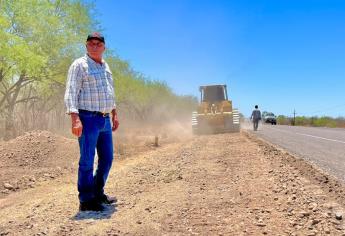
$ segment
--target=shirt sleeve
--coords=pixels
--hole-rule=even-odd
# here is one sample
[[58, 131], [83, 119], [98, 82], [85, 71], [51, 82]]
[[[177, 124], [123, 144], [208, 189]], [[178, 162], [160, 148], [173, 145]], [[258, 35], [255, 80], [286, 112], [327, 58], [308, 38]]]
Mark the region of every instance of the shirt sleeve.
[[66, 84], [66, 89], [64, 99], [67, 114], [74, 113], [78, 113], [78, 103], [79, 105], [78, 99], [82, 84], [82, 76], [83, 76], [81, 64], [76, 62], [74, 62], [70, 67], [68, 72]]
[[115, 84], [113, 81], [114, 86], [113, 91], [114, 95], [113, 104], [113, 108], [111, 109], [116, 109], [116, 96], [115, 91], [114, 87], [115, 89]]
[[115, 81], [112, 73], [108, 64], [106, 62], [106, 69], [108, 74], [109, 72], [111, 87], [112, 85], [113, 99], [112, 110], [115, 109], [116, 109], [116, 100], [115, 85]]

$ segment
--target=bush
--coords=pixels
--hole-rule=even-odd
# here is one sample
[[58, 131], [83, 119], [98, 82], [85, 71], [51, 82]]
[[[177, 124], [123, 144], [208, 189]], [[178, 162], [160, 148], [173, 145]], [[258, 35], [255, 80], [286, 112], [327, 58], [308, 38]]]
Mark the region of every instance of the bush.
[[[311, 117], [302, 116], [299, 116], [295, 117], [295, 125], [297, 126], [301, 126], [322, 127], [327, 127], [334, 128], [338, 127], [345, 128], [345, 117], [341, 117], [335, 118], [327, 116], [319, 117], [315, 116]], [[288, 116], [279, 115], [277, 118], [277, 123], [281, 125], [293, 125], [293, 118], [287, 117]]]

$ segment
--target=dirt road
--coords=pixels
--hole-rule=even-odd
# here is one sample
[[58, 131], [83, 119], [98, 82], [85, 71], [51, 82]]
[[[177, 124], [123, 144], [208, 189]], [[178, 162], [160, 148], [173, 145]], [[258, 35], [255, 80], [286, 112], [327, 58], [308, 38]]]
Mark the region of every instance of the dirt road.
[[[29, 188], [10, 189], [0, 200], [0, 235], [345, 235], [343, 218], [345, 198], [343, 194], [345, 189], [343, 185], [305, 162], [245, 133], [239, 134], [225, 134], [195, 137], [144, 150], [138, 154], [115, 162], [105, 191], [119, 199], [118, 204], [107, 208], [104, 213], [78, 212], [75, 160], [71, 164], [71, 171], [62, 171], [61, 175], [40, 182]], [[1, 151], [7, 150], [7, 144], [3, 142]], [[2, 162], [8, 155], [2, 154]], [[71, 152], [75, 153], [76, 146]]]

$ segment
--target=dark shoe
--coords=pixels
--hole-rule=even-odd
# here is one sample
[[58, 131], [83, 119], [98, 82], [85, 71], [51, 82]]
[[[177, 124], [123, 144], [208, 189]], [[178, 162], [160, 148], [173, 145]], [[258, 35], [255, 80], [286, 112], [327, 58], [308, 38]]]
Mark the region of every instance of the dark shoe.
[[97, 198], [98, 203], [102, 204], [106, 204], [110, 205], [117, 202], [117, 199], [114, 197], [106, 196], [108, 195], [104, 194], [103, 195]]
[[81, 202], [79, 208], [80, 211], [101, 211], [105, 210], [105, 207], [101, 205], [101, 204], [96, 201], [91, 201], [87, 202]]

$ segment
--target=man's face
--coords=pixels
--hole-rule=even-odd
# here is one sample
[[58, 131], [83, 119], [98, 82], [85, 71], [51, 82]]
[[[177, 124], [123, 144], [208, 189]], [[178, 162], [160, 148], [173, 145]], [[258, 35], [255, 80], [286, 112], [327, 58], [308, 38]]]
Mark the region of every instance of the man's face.
[[89, 55], [89, 56], [93, 57], [98, 58], [102, 57], [103, 52], [105, 51], [105, 47], [104, 43], [96, 39], [92, 39], [88, 41], [87, 40], [86, 45], [87, 51]]

